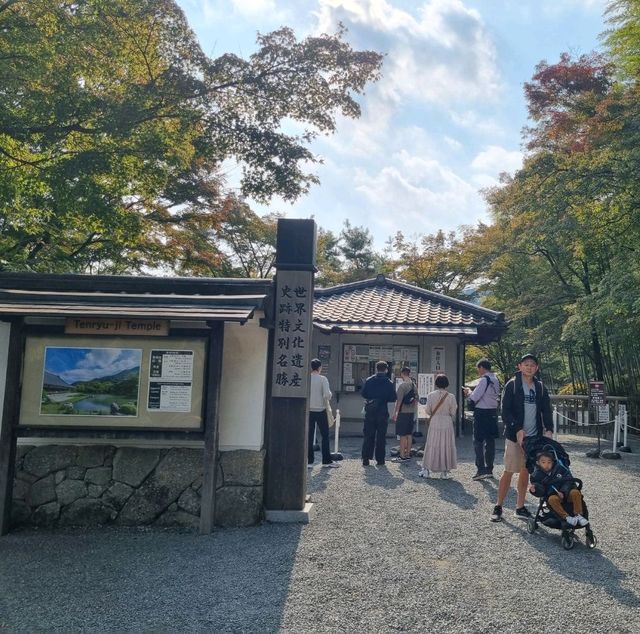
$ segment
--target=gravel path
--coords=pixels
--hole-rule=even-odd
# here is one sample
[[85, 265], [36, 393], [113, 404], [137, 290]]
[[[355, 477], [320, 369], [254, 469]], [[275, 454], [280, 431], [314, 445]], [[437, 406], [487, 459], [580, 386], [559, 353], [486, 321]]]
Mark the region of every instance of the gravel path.
[[421, 480], [415, 464], [363, 468], [358, 458], [359, 440], [346, 439], [343, 450], [347, 458], [337, 470], [312, 469], [309, 485], [315, 505], [312, 523], [305, 527], [265, 525], [251, 529], [221, 530], [209, 538], [174, 531], [109, 529], [85, 531], [19, 532], [0, 539], [0, 632], [397, 632], [530, 632], [535, 631], [640, 633], [640, 544], [636, 519], [639, 513], [640, 450], [618, 462], [586, 459], [583, 452], [593, 444], [589, 439], [561, 437], [572, 457], [574, 474], [583, 479], [599, 547], [589, 551], [580, 543], [571, 552], [562, 550], [558, 531], [543, 529], [531, 537], [522, 522], [512, 517], [513, 495], [508, 498], [502, 524], [487, 521], [494, 502], [496, 481], [473, 482], [470, 439], [462, 439], [459, 446], [460, 466], [453, 481]]

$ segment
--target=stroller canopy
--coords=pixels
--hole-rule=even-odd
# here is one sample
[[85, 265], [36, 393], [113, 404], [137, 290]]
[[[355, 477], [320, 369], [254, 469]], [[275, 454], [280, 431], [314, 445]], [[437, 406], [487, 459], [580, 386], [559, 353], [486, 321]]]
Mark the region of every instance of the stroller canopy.
[[536, 457], [539, 452], [546, 450], [552, 452], [566, 467], [570, 466], [570, 457], [560, 443], [552, 439], [545, 437], [525, 438], [526, 468], [531, 474], [535, 467]]

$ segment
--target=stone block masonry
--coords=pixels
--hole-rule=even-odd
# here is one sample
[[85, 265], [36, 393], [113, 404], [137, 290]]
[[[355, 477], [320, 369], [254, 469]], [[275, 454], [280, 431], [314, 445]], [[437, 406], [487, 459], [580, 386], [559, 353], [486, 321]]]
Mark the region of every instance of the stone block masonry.
[[[12, 523], [13, 527], [24, 526], [53, 527], [57, 526], [140, 525], [174, 526], [197, 529], [199, 524], [203, 453], [201, 449], [183, 448], [158, 449], [96, 445], [86, 446], [49, 445], [45, 446], [19, 446], [13, 492]], [[224, 527], [249, 526], [261, 521], [263, 513], [263, 487], [264, 451], [237, 450], [219, 453], [217, 481], [216, 525]]]

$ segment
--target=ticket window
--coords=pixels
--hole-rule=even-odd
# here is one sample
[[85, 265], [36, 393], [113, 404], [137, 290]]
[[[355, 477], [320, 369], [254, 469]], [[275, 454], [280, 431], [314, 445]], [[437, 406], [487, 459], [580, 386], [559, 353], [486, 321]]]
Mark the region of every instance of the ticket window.
[[376, 363], [380, 360], [386, 361], [390, 368], [390, 377], [395, 384], [400, 375], [402, 367], [407, 366], [411, 368], [412, 374], [416, 378], [419, 369], [418, 364], [419, 346], [386, 346], [362, 344], [343, 344], [342, 390], [346, 392], [358, 392], [366, 378], [376, 373]]

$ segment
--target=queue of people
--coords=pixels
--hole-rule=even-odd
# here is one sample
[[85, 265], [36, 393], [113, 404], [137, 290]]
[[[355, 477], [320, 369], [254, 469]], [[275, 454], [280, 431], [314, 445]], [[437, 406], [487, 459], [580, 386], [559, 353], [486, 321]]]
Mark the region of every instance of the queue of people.
[[[553, 436], [552, 410], [548, 390], [537, 377], [539, 364], [535, 354], [525, 354], [520, 360], [516, 374], [503, 388], [501, 412], [505, 430], [504, 470], [499, 480], [496, 503], [490, 518], [495, 522], [502, 520], [504, 500], [510, 488], [514, 473], [518, 475], [516, 486], [517, 496], [515, 516], [526, 521], [532, 516], [524, 504], [530, 477], [526, 467], [525, 444], [539, 438]], [[364, 424], [361, 457], [363, 466], [368, 467], [374, 459], [379, 467], [386, 464], [386, 438], [389, 422], [389, 403], [395, 403], [391, 419], [396, 426], [396, 433], [400, 440], [399, 452], [394, 462], [407, 464], [411, 462], [414, 422], [417, 418], [418, 394], [409, 367], [401, 369], [402, 381], [396, 389], [390, 377], [387, 362], [379, 361], [376, 365], [376, 373], [365, 380], [361, 393], [364, 400]], [[430, 422], [419, 477], [449, 479], [457, 465], [455, 438], [455, 420], [458, 404], [455, 394], [448, 390], [450, 382], [445, 374], [438, 374], [435, 379], [435, 390], [427, 395], [425, 409]], [[473, 414], [473, 443], [477, 470], [472, 480], [493, 478], [496, 439], [499, 435], [498, 422], [498, 407], [500, 396], [500, 384], [487, 359], [482, 359], [475, 364], [480, 379], [474, 390], [464, 387], [463, 393]], [[332, 394], [326, 377], [321, 376], [322, 364], [317, 358], [312, 363], [309, 426], [309, 465], [313, 464], [313, 439], [317, 427], [321, 437], [323, 467], [338, 466], [332, 461], [329, 445], [326, 405]]]

